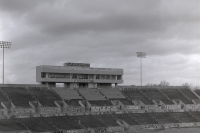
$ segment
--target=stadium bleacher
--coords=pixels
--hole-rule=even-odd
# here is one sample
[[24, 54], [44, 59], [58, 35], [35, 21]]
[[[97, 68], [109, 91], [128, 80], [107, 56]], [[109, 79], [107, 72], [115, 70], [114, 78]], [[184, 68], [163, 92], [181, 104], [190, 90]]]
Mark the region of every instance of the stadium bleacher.
[[70, 117], [67, 116], [63, 117], [52, 117], [46, 118], [44, 118], [49, 120], [47, 121], [51, 121], [54, 125], [57, 125], [55, 126], [62, 130], [75, 130], [84, 128], [80, 126], [82, 125], [80, 125], [73, 119]]
[[66, 103], [70, 106], [71, 106], [78, 107], [76, 106], [80, 107], [82, 105], [79, 104], [79, 100], [82, 100], [80, 99], [74, 99], [70, 100], [65, 100], [65, 104]]
[[86, 128], [90, 128], [89, 127], [93, 128], [102, 127], [106, 127], [106, 125], [97, 119], [96, 120], [93, 116], [89, 115], [82, 115], [78, 116], [71, 116], [71, 118], [75, 119], [78, 123]]
[[141, 124], [158, 124], [158, 122], [154, 119], [147, 113], [130, 113], [129, 116], [135, 119]]
[[183, 96], [185, 95], [180, 94], [182, 93], [178, 91], [180, 90], [173, 88], [168, 88], [166, 89], [161, 89], [161, 91], [165, 93], [170, 99], [174, 100], [175, 99], [179, 99], [180, 100], [185, 104], [193, 104], [193, 102], [189, 100], [185, 97]]
[[112, 103], [106, 100], [102, 100], [100, 101], [88, 101], [91, 105], [92, 106], [112, 106]]
[[109, 99], [125, 99], [126, 98], [119, 90], [115, 89], [102, 89], [104, 90], [100, 90], [102, 94], [108, 98]]
[[0, 131], [4, 132], [13, 131], [23, 131], [28, 130], [23, 124], [21, 121], [20, 123], [18, 119], [1, 119], [0, 122]]
[[133, 89], [135, 90], [122, 90], [122, 92], [128, 99], [133, 100], [139, 100], [143, 102], [144, 104], [149, 105], [153, 105], [154, 103], [146, 98], [138, 89]]
[[194, 117], [200, 122], [200, 112], [196, 111], [194, 112], [189, 112], [189, 114], [190, 114]]
[[165, 104], [169, 105], [174, 104], [173, 102], [168, 99], [166, 99], [168, 98], [159, 91], [157, 90], [159, 89], [153, 88], [150, 89], [146, 88], [145, 89], [141, 89], [141, 91], [147, 95], [150, 99], [155, 100], [160, 100]]
[[192, 92], [190, 92], [192, 91], [187, 88], [182, 88], [180, 89], [179, 90], [192, 100], [193, 99], [200, 99]]
[[119, 101], [124, 105], [134, 105], [130, 100], [126, 99], [116, 99]]
[[185, 112], [170, 112], [170, 116], [171, 115], [179, 120], [179, 121], [184, 122], [198, 122], [198, 120], [191, 116], [189, 113]]
[[107, 99], [98, 91], [100, 90], [92, 89], [80, 89], [78, 90], [83, 97], [87, 100], [89, 101], [93, 101], [98, 100], [96, 101], [105, 100]]
[[83, 99], [75, 90], [71, 89], [56, 88], [54, 89], [57, 94], [61, 96], [60, 97], [64, 100], [73, 99]]
[[[200, 99], [190, 90], [186, 88], [175, 88], [169, 87], [165, 89], [153, 88], [129, 89], [123, 89], [119, 90], [113, 89], [108, 90], [100, 89], [78, 89], [74, 90], [64, 89], [60, 91], [52, 90], [52, 88], [44, 87], [0, 87], [0, 107], [1, 111], [0, 122], [0, 132], [11, 131], [18, 131], [43, 132], [56, 132], [62, 130], [77, 130], [82, 129], [79, 131], [90, 128], [94, 128], [95, 129], [100, 128], [104, 129], [108, 127], [111, 129], [114, 127], [117, 129], [121, 128], [123, 124], [120, 120], [122, 120], [133, 127], [141, 125], [162, 124], [166, 123], [170, 125], [169, 123], [190, 123], [194, 122], [195, 123], [200, 122], [200, 112], [196, 111], [200, 108], [199, 103]], [[157, 104], [160, 100], [166, 104], [170, 104], [165, 107], [173, 107], [169, 110], [165, 110], [165, 108], [158, 108], [161, 110], [154, 110], [154, 105], [157, 107], [151, 100], [155, 100]], [[23, 110], [29, 106], [29, 101], [31, 101], [31, 105], [34, 105], [35, 109], [32, 113], [27, 113]], [[12, 111], [11, 101], [15, 106], [20, 107], [18, 110], [22, 109], [23, 111], [17, 115], [13, 113], [18, 111], [14, 108]], [[169, 105], [173, 102], [170, 99], [178, 102], [180, 100], [184, 103], [189, 105]], [[139, 100], [146, 105], [141, 105], [137, 104]], [[200, 94], [200, 90], [195, 90], [196, 94]], [[43, 105], [38, 107], [38, 100]], [[56, 106], [55, 101], [61, 106], [61, 108]], [[148, 108], [153, 109], [152, 114]], [[194, 105], [191, 100], [196, 101]], [[185, 111], [183, 112], [175, 112], [177, 111]], [[179, 109], [175, 106], [181, 107]], [[186, 108], [193, 108], [190, 110]], [[58, 107], [56, 108], [50, 108], [52, 107]], [[27, 116], [23, 115], [26, 113]], [[121, 105], [118, 101], [122, 103]], [[127, 105], [129, 106], [122, 106]], [[138, 105], [140, 106], [133, 106]]]
[[46, 89], [48, 88], [44, 89], [46, 88], [33, 87], [29, 87], [29, 91], [37, 98], [42, 105], [43, 106], [52, 107], [56, 107], [55, 102], [56, 101], [62, 101], [62, 97], [61, 99], [58, 94], [57, 94], [51, 90]]
[[25, 107], [30, 107], [29, 102], [30, 101], [35, 101], [35, 99], [30, 95], [25, 87], [4, 87], [0, 88], [2, 89], [5, 94], [6, 92], [6, 94], [15, 106], [22, 107], [27, 108]]
[[158, 121], [160, 122], [158, 123], [179, 123], [179, 121], [172, 116], [171, 117], [170, 113], [166, 112], [160, 113], [156, 112], [158, 113], [149, 113], [150, 117], [151, 116]]
[[114, 114], [112, 115], [116, 120], [119, 119], [125, 121], [127, 124], [132, 125], [140, 125], [140, 123], [139, 123], [132, 118], [127, 114]]
[[65, 132], [63, 130], [67, 131], [92, 128], [99, 128], [116, 127], [120, 126], [117, 121], [121, 123], [120, 120], [122, 120], [131, 126], [148, 125], [154, 124], [185, 123], [192, 123], [200, 122], [200, 112], [168, 112], [160, 113], [157, 112], [153, 113], [140, 113], [118, 114], [112, 114], [90, 115], [68, 116], [41, 117], [25, 118], [0, 119], [0, 132], [13, 132], [11, 133], [20, 132], [27, 132], [25, 131], [34, 132], [57, 132], [61, 131]]
[[104, 123], [108, 126], [114, 126], [112, 127], [119, 126], [119, 123], [118, 125], [115, 119], [115, 118], [112, 117], [112, 115], [108, 114], [104, 115], [95, 115], [95, 117]]
[[194, 90], [194, 92], [196, 92], [200, 97], [200, 90], [198, 89]]
[[48, 122], [46, 118], [40, 117], [36, 117], [38, 118], [22, 118], [17, 120], [25, 124], [28, 129], [32, 131], [39, 132], [45, 132], [54, 131], [58, 131], [58, 130], [55, 126]]
[[7, 101], [9, 100], [2, 94], [1, 90], [0, 89], [0, 102]]

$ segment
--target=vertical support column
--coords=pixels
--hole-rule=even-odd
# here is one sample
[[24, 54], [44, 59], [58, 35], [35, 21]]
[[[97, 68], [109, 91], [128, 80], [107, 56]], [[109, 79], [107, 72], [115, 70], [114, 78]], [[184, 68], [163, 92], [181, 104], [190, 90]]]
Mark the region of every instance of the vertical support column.
[[116, 88], [118, 84], [116, 82], [115, 84], [115, 88]]
[[4, 44], [3, 47], [3, 80], [2, 78], [3, 81], [3, 85], [4, 83]]
[[49, 74], [50, 73], [45, 73], [45, 78], [48, 78]]
[[141, 72], [141, 87], [142, 85], [142, 58], [140, 58], [140, 62]]

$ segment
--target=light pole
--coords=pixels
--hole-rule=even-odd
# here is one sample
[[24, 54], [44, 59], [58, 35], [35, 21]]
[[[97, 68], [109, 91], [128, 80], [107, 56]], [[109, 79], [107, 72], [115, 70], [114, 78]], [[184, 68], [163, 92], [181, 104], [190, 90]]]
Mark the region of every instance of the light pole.
[[142, 85], [142, 58], [146, 58], [146, 53], [144, 52], [138, 52], [136, 53], [138, 58], [140, 58], [140, 72], [141, 78], [140, 76], [141, 83], [141, 87]]
[[0, 42], [0, 48], [2, 48], [3, 50], [3, 77], [2, 81], [3, 80], [2, 82], [4, 85], [4, 48], [11, 48], [11, 44], [13, 44], [11, 42], [1, 41]]

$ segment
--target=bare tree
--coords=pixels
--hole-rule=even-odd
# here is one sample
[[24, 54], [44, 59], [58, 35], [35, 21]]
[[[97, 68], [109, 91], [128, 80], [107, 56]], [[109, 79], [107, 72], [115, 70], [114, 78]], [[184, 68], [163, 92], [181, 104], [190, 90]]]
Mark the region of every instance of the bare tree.
[[158, 86], [169, 86], [170, 85], [169, 82], [168, 82], [165, 80], [163, 80], [163, 82], [162, 80]]
[[194, 85], [190, 84], [187, 82], [188, 83], [183, 83], [182, 86], [191, 87]]

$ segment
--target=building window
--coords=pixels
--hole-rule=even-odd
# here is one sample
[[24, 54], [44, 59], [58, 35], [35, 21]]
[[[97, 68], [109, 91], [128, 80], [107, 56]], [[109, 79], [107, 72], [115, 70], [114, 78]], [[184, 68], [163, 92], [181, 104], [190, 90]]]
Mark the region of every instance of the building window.
[[116, 80], [116, 75], [111, 75], [111, 80]]
[[121, 75], [117, 75], [117, 80], [121, 80]]
[[77, 74], [72, 74], [72, 79], [77, 79]]
[[105, 79], [105, 75], [101, 75], [101, 79]]
[[45, 78], [46, 74], [47, 73], [42, 72], [41, 74], [41, 78]]
[[88, 75], [89, 80], [90, 79], [94, 79], [94, 75]]
[[78, 79], [88, 79], [88, 75], [86, 74], [79, 74], [78, 77]]
[[68, 79], [70, 79], [70, 74], [65, 74], [65, 78]]
[[53, 73], [49, 73], [48, 76], [48, 78], [63, 78], [70, 79], [70, 74], [65, 74]]
[[110, 75], [106, 75], [106, 79], [110, 79]]
[[96, 79], [100, 79], [100, 75], [96, 75]]

